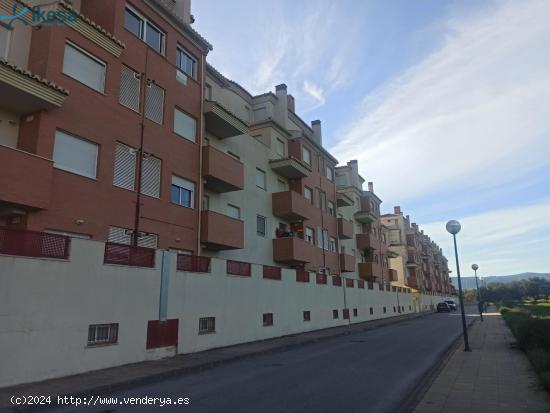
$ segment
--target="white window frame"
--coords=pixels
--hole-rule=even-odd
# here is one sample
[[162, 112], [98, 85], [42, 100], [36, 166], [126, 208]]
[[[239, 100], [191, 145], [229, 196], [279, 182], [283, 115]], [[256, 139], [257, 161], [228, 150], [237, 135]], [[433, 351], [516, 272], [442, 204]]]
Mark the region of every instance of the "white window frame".
[[5, 50], [0, 50], [0, 59], [8, 60], [8, 56], [10, 48], [12, 32], [12, 29], [8, 26], [0, 22], [0, 28], [6, 31], [6, 41]]
[[[142, 23], [141, 31], [140, 36], [136, 36], [139, 38], [151, 48], [156, 51], [161, 55], [165, 55], [166, 41], [166, 34], [158, 25], [154, 23], [148, 18], [138, 11], [133, 7], [127, 3], [125, 6], [125, 12], [127, 8], [140, 19], [141, 19]], [[162, 34], [160, 49], [160, 51], [158, 51], [148, 44], [146, 39], [147, 35], [147, 27], [148, 23]], [[127, 29], [124, 24], [124, 28], [134, 35], [136, 35], [128, 29]]]
[[[257, 216], [257, 220], [256, 224], [257, 228], [257, 232], [256, 230], [258, 236], [265, 237], [267, 232], [267, 218], [264, 216], [258, 214]], [[260, 231], [259, 222], [261, 220], [263, 220], [263, 233]]]
[[329, 240], [330, 251], [333, 252], [337, 252], [337, 242], [335, 238], [334, 237], [330, 237]]
[[[107, 68], [107, 64], [103, 61], [92, 54], [88, 52], [74, 43], [70, 41], [66, 40], [65, 45], [63, 51], [63, 63], [62, 70], [63, 74], [96, 91], [103, 94], [105, 93], [105, 88]], [[103, 67], [103, 75], [101, 84], [99, 88], [100, 89], [96, 88], [89, 84], [84, 82], [80, 79], [69, 73], [65, 72], [65, 63], [66, 59], [65, 52], [67, 46], [72, 48], [79, 52], [90, 59], [94, 61]]]
[[335, 216], [335, 206], [333, 202], [329, 200], [327, 202], [327, 209], [329, 213], [329, 215], [334, 216]]
[[305, 237], [306, 242], [311, 243], [309, 244], [315, 245], [315, 241], [314, 232], [313, 228], [309, 227], [306, 226]]
[[334, 173], [333, 168], [327, 165], [325, 168], [325, 175], [328, 180], [332, 182], [334, 179]]
[[286, 153], [286, 146], [283, 140], [276, 138], [276, 153], [282, 158], [284, 158]]
[[[82, 176], [93, 179], [97, 179], [97, 163], [99, 151], [99, 145], [96, 143], [86, 139], [77, 136], [62, 130], [58, 129], [55, 131], [54, 142], [54, 150], [53, 154], [54, 166], [55, 168], [76, 174]], [[90, 175], [78, 170], [65, 165], [61, 164], [55, 160], [56, 154], [56, 143], [55, 145], [57, 133], [60, 133], [76, 140], [78, 140], [95, 147], [94, 171], [94, 175]]]
[[[170, 200], [172, 204], [187, 208], [194, 209], [195, 201], [195, 196], [196, 186], [194, 182], [192, 181], [176, 175], [172, 175], [171, 179], [170, 194]], [[188, 206], [178, 202], [177, 203], [172, 200], [172, 185], [182, 189], [186, 190], [190, 192], [190, 205]]]
[[216, 318], [214, 317], [203, 317], [199, 318], [199, 334], [209, 334], [214, 333], [216, 332], [215, 328], [215, 324]]
[[[176, 48], [176, 67], [178, 71], [179, 71], [183, 74], [188, 77], [190, 77], [195, 80], [197, 79], [198, 65], [198, 60], [188, 51], [182, 46], [179, 43]], [[191, 75], [186, 72], [183, 70], [178, 66], [179, 62], [177, 61], [178, 53], [179, 52], [180, 52], [186, 55], [193, 63], [192, 73]], [[206, 88], [206, 83], [205, 86]]]
[[[313, 189], [306, 186], [304, 186], [304, 198], [311, 204], [313, 201]], [[309, 197], [305, 195], [307, 194], [305, 193], [309, 193]]]
[[[90, 324], [88, 328], [88, 336], [87, 345], [90, 346], [114, 344], [118, 342], [119, 323], [108, 323], [106, 324]], [[98, 339], [98, 330], [101, 328], [107, 328], [107, 339]], [[93, 327], [93, 339], [91, 339], [91, 331]]]
[[[311, 151], [307, 148], [304, 145], [302, 148], [302, 160], [307, 164], [311, 166]], [[306, 155], [307, 152], [307, 157]]]
[[[197, 119], [186, 112], [182, 110], [175, 106], [174, 110], [173, 131], [175, 134], [181, 137], [194, 143], [196, 143], [197, 137]], [[186, 116], [191, 119], [195, 121], [194, 128], [195, 128], [194, 135], [193, 137], [189, 137], [184, 135], [176, 130], [176, 116], [177, 112], [181, 113], [181, 114]]]
[[[255, 183], [257, 187], [262, 189], [265, 190], [267, 189], [267, 179], [266, 172], [259, 168], [256, 168]], [[261, 177], [262, 182], [258, 182]]]
[[[241, 219], [241, 208], [235, 205], [231, 204], [227, 204], [227, 209], [228, 213], [227, 216], [237, 219]], [[229, 214], [229, 212], [232, 208], [238, 212], [237, 217], [234, 216]]]

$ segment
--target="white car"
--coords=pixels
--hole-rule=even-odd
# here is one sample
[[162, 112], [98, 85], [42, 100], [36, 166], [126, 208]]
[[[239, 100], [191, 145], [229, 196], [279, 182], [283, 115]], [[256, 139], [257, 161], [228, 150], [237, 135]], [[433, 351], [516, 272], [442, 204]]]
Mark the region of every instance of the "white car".
[[455, 302], [452, 300], [445, 300], [445, 301], [449, 306], [452, 311], [456, 311], [457, 310], [457, 306]]

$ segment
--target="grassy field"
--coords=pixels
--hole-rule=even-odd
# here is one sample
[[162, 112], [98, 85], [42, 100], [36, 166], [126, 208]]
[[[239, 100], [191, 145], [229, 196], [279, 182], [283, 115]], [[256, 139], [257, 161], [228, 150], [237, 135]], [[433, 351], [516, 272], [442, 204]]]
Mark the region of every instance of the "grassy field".
[[524, 351], [531, 362], [540, 379], [543, 386], [550, 392], [550, 302], [540, 302], [536, 303], [530, 302], [525, 302], [511, 308], [505, 307], [501, 307], [501, 312], [517, 341], [519, 347]]

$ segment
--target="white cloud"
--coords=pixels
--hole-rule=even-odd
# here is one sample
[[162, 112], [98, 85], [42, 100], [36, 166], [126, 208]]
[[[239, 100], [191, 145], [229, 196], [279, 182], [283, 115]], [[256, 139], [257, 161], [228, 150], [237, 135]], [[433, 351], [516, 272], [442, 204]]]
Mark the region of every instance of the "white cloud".
[[306, 80], [305, 79], [303, 87], [303, 91], [309, 95], [317, 102], [317, 106], [321, 106], [325, 104], [326, 100], [324, 94], [324, 92], [322, 88]]
[[542, 0], [500, 2], [466, 19], [451, 19], [444, 24], [446, 40], [440, 48], [396, 79], [366, 97], [355, 121], [339, 135], [344, 137], [331, 150], [339, 160], [358, 159], [363, 177], [376, 181], [383, 199], [392, 202], [420, 198], [451, 186], [460, 191], [473, 188], [490, 189], [529, 173], [534, 168], [550, 163], [550, 115], [550, 54], [547, 47], [550, 42], [550, 2]]
[[[550, 257], [548, 253], [550, 242], [550, 197], [533, 203], [459, 218], [462, 228], [457, 236], [462, 275], [471, 275], [470, 264], [477, 263], [480, 267], [480, 273], [484, 275], [504, 275], [530, 271], [537, 272], [550, 272]], [[450, 267], [455, 270], [454, 254], [451, 235], [445, 231], [445, 222], [441, 221], [420, 226], [428, 235], [444, 249], [444, 253], [449, 260]]]

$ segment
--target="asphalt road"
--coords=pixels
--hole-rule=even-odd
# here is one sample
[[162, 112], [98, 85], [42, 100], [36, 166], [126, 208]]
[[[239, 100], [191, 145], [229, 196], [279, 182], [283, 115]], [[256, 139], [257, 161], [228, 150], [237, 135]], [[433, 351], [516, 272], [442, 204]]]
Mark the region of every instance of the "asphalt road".
[[[321, 412], [354, 412], [369, 413], [398, 412], [426, 375], [438, 362], [449, 347], [461, 333], [461, 322], [459, 313], [430, 315], [363, 332], [332, 338], [279, 353], [273, 353], [224, 365], [211, 369], [100, 397], [101, 399], [118, 397], [116, 404], [88, 407], [71, 407], [48, 410], [58, 412], [144, 412], [148, 411], [213, 413], [218, 412], [259, 412], [263, 413], [294, 412], [306, 413]], [[189, 398], [189, 404], [159, 406], [159, 400], [156, 405], [124, 405], [124, 398], [144, 396], [177, 399]]]

